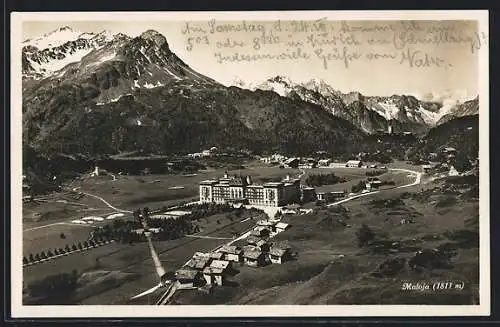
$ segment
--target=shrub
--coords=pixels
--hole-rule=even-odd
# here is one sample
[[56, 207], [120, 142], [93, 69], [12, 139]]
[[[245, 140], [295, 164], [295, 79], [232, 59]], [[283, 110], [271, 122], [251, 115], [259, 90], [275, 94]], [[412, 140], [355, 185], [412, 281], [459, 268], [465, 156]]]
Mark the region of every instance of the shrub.
[[44, 298], [48, 300], [53, 299], [61, 300], [69, 295], [76, 289], [77, 285], [78, 276], [76, 272], [70, 273], [65, 273], [50, 275], [40, 280], [37, 280], [28, 284], [27, 289], [30, 295], [34, 297], [40, 297]]
[[362, 247], [367, 245], [371, 243], [375, 236], [375, 233], [365, 224], [363, 224], [358, 230], [356, 233], [357, 238], [358, 242], [358, 247]]

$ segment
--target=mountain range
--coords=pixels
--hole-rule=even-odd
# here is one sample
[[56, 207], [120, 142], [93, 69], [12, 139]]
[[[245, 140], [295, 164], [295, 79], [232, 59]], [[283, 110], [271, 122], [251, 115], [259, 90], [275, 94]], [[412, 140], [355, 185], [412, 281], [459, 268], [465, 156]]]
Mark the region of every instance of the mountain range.
[[[458, 102], [451, 105], [445, 101], [422, 101], [411, 95], [373, 96], [367, 96], [355, 91], [347, 93], [342, 93], [320, 79], [313, 79], [304, 83], [295, 83], [283, 76], [276, 76], [256, 85], [249, 85], [249, 89], [258, 89], [274, 91], [282, 96], [301, 99], [308, 102], [320, 105], [335, 116], [348, 120], [361, 129], [368, 133], [388, 131], [390, 125], [393, 132], [403, 132], [407, 131], [417, 133], [426, 132], [432, 127], [445, 122], [450, 119], [467, 115], [473, 115], [479, 113], [479, 97], [465, 102]], [[244, 83], [237, 81], [237, 86], [246, 87]]]
[[432, 127], [458, 116], [475, 115], [478, 111], [478, 98], [446, 108], [441, 102], [422, 101], [411, 95], [395, 95], [388, 97], [365, 96], [358, 92], [342, 93], [320, 79], [302, 83], [294, 83], [282, 76], [276, 76], [254, 87], [245, 87], [244, 83], [228, 87], [195, 71], [171, 51], [166, 37], [155, 31], [149, 30], [136, 37], [104, 31], [100, 33], [82, 33], [65, 26], [36, 39], [23, 41], [22, 61], [23, 77], [23, 141], [36, 150], [47, 154], [64, 151], [79, 151], [98, 155], [141, 149], [153, 152], [179, 152], [196, 151], [205, 146], [235, 146], [261, 150], [275, 150], [304, 153], [314, 150], [327, 150], [338, 152], [353, 150], [362, 143], [366, 134], [391, 129], [395, 132], [409, 131], [422, 134]]

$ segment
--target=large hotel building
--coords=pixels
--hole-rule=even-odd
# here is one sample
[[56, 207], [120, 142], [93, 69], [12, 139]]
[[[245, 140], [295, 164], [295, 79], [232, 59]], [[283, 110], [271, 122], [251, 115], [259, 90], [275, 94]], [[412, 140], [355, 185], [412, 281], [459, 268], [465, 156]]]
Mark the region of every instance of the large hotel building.
[[238, 202], [247, 204], [267, 206], [280, 206], [292, 203], [296, 203], [300, 201], [301, 196], [300, 179], [291, 179], [288, 175], [282, 182], [271, 182], [260, 185], [253, 184], [249, 176], [245, 177], [238, 176], [230, 177], [226, 174], [218, 180], [207, 180], [200, 182], [200, 202], [204, 203], [211, 202], [217, 203]]

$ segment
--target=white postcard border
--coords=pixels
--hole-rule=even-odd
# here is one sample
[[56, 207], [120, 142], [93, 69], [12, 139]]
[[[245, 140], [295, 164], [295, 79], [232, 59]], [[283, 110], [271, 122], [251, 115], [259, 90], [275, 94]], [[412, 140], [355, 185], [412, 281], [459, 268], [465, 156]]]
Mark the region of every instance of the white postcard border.
[[489, 54], [488, 45], [482, 46], [479, 52], [479, 85], [480, 113], [479, 117], [480, 143], [479, 151], [480, 161], [480, 305], [312, 305], [302, 306], [274, 305], [160, 306], [101, 305], [93, 306], [23, 306], [22, 301], [22, 187], [22, 104], [21, 65], [22, 21], [113, 21], [170, 20], [206, 20], [213, 17], [219, 20], [251, 19], [258, 20], [295, 19], [312, 20], [325, 17], [333, 20], [479, 20], [479, 30], [489, 36], [488, 10], [395, 11], [282, 11], [236, 12], [32, 12], [11, 12], [11, 187], [11, 309], [11, 313], [13, 318], [40, 318], [49, 317], [68, 318], [87, 317], [104, 318], [149, 317], [153, 318], [164, 317], [349, 317], [384, 316], [398, 317], [409, 316], [486, 316], [490, 314], [490, 280], [489, 171]]

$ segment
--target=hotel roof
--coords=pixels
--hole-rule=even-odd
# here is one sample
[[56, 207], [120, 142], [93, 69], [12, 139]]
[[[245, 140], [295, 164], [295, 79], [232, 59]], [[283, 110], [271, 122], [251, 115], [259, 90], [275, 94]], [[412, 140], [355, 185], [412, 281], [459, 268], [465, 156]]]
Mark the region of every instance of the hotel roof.
[[203, 180], [205, 181], [201, 181], [200, 184], [203, 185], [210, 185], [215, 184], [219, 181], [215, 180]]

